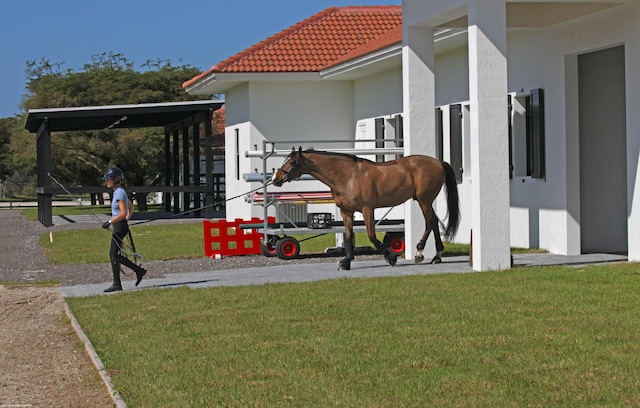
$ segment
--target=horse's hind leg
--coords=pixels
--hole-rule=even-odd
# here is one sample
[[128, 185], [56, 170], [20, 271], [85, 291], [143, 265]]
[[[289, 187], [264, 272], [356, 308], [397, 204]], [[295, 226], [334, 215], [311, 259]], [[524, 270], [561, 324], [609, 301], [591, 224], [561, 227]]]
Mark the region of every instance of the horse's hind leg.
[[413, 261], [417, 264], [421, 263], [424, 259], [423, 251], [426, 245], [426, 242], [432, 230], [434, 231], [434, 235], [436, 242], [436, 246], [437, 252], [436, 256], [432, 259], [431, 263], [440, 263], [436, 260], [439, 259], [443, 250], [443, 246], [439, 231], [437, 218], [431, 205], [427, 205], [420, 202], [420, 206], [422, 210], [425, 221], [425, 231], [422, 237], [416, 247], [417, 251]]
[[441, 263], [442, 261], [441, 256], [444, 250], [444, 246], [441, 239], [440, 230], [438, 224], [438, 220], [436, 216], [434, 216], [435, 221], [433, 227], [432, 227], [434, 234], [436, 250], [436, 255], [431, 259], [431, 264]]

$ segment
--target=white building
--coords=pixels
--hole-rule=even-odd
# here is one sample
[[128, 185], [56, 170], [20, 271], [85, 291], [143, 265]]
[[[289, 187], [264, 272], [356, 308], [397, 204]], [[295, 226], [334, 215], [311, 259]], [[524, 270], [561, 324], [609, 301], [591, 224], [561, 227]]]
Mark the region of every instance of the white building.
[[[320, 147], [318, 140], [375, 138], [375, 122], [386, 124], [387, 139], [403, 135], [404, 154], [425, 154], [441, 157], [461, 170], [459, 187], [463, 220], [456, 241], [467, 242], [473, 230], [473, 266], [478, 270], [509, 268], [509, 246], [544, 248], [554, 253], [569, 255], [592, 252], [627, 252], [630, 261], [640, 260], [640, 202], [635, 196], [640, 148], [640, 1], [601, 1], [525, 2], [497, 0], [405, 0], [401, 7], [331, 8], [238, 54], [185, 83], [184, 88], [192, 94], [225, 94], [227, 195], [232, 196], [260, 185], [243, 181], [242, 174], [261, 171], [262, 160], [245, 158], [245, 151], [262, 149], [262, 140], [309, 140], [308, 146]], [[423, 227], [422, 215], [413, 203], [405, 204], [407, 255], [410, 259]], [[227, 209], [228, 218], [262, 216], [262, 208], [235, 203]], [[298, 190], [323, 190], [313, 181], [287, 186]], [[356, 27], [369, 36], [363, 42], [347, 37]], [[283, 159], [270, 159], [269, 167], [278, 167]], [[329, 26], [334, 36], [318, 35]], [[442, 217], [446, 206], [436, 204]]]

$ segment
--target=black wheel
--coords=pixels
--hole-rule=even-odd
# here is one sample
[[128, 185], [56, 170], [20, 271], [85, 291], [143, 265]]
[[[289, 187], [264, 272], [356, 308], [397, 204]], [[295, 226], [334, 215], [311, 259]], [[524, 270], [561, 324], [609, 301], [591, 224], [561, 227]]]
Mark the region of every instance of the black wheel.
[[398, 232], [389, 232], [385, 234], [383, 242], [384, 245], [389, 248], [391, 252], [398, 254], [404, 253], [405, 247], [404, 233]]
[[276, 244], [276, 255], [281, 259], [288, 260], [296, 258], [299, 254], [300, 250], [300, 246], [298, 241], [294, 238], [290, 237], [285, 237], [278, 240]]
[[276, 244], [279, 238], [278, 236], [272, 235], [268, 235], [267, 237], [267, 241], [266, 246], [264, 240], [261, 240], [260, 245], [260, 249], [262, 254], [267, 257], [275, 257], [276, 255]]

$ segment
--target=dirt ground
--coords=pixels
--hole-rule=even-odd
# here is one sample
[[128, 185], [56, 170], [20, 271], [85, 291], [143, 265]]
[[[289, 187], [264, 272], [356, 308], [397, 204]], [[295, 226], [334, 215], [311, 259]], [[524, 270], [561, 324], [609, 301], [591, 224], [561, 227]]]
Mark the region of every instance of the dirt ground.
[[114, 403], [67, 317], [64, 311], [62, 296], [52, 287], [20, 286], [0, 286], [0, 407], [113, 407]]

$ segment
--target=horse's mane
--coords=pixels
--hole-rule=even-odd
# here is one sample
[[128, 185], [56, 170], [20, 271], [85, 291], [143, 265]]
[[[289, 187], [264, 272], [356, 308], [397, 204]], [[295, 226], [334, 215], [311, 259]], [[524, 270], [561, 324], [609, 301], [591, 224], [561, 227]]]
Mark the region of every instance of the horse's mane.
[[302, 152], [304, 153], [311, 153], [323, 155], [328, 156], [333, 156], [345, 158], [353, 160], [355, 162], [362, 161], [371, 162], [371, 160], [366, 159], [350, 154], [335, 152], [322, 151], [318, 151], [313, 149], [307, 149]]

